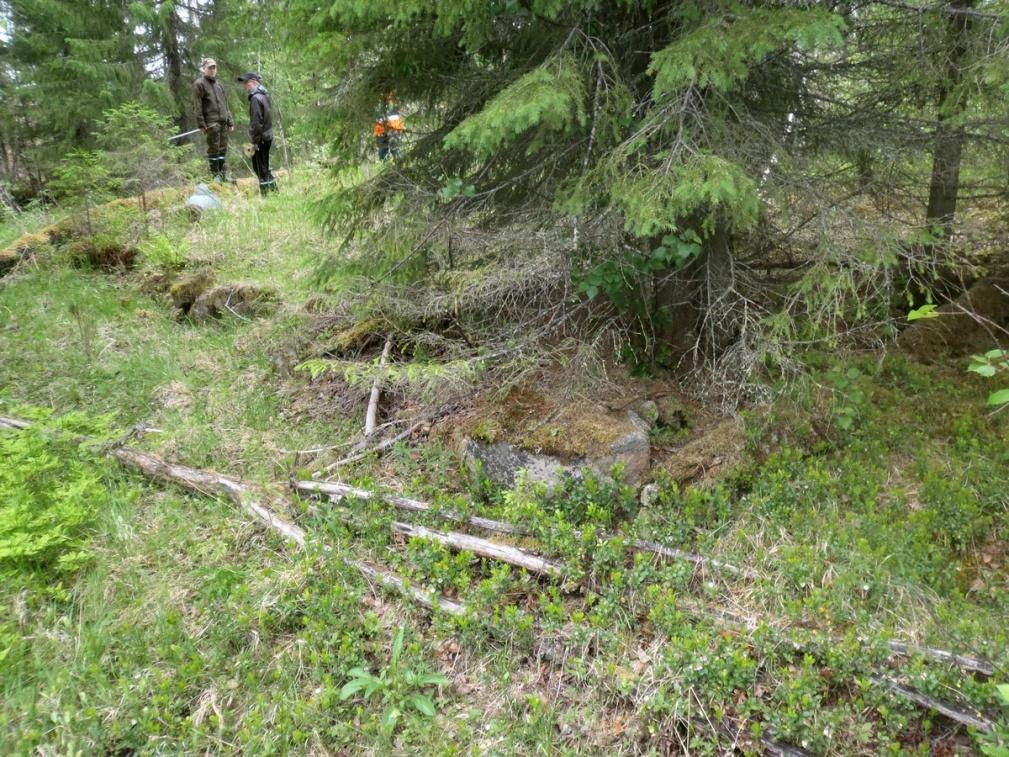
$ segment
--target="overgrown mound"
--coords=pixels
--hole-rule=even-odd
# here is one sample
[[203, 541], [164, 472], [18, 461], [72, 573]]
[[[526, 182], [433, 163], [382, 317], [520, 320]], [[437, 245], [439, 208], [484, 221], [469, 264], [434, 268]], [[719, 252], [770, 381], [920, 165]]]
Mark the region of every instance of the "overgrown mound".
[[943, 357], [962, 357], [977, 353], [984, 353], [996, 347], [1009, 348], [1009, 275], [984, 277], [954, 301], [943, 305], [933, 312], [937, 317], [924, 319], [913, 324], [903, 331], [897, 341], [901, 349], [920, 360], [935, 361]]

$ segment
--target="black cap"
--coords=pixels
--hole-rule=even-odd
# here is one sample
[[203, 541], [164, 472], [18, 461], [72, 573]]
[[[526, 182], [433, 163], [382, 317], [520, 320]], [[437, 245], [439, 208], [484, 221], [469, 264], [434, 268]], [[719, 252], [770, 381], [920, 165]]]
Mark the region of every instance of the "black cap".
[[258, 73], [252, 72], [248, 72], [237, 77], [237, 81], [242, 82], [252, 80], [262, 82], [262, 77]]

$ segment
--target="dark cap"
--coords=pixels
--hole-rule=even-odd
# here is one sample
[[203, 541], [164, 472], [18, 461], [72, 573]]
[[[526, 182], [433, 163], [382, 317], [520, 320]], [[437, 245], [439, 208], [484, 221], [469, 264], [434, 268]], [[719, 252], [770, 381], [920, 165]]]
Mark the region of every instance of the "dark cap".
[[242, 82], [253, 80], [258, 82], [262, 82], [262, 78], [259, 73], [251, 72], [247, 72], [237, 77], [237, 81]]

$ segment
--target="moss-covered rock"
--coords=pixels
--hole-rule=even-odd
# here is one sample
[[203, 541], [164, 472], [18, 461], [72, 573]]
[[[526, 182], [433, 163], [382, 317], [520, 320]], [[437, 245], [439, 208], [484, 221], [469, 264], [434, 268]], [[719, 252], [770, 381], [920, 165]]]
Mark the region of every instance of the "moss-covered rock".
[[198, 323], [205, 323], [222, 317], [229, 314], [242, 317], [261, 315], [276, 298], [275, 293], [256, 284], [250, 283], [232, 283], [215, 286], [206, 290], [199, 295], [188, 311], [188, 315], [191, 320]]
[[335, 333], [328, 351], [337, 354], [356, 353], [373, 346], [380, 345], [384, 340], [389, 330], [389, 324], [380, 318], [368, 318], [357, 322], [351, 326]]
[[184, 316], [188, 314], [192, 306], [201, 295], [213, 286], [214, 280], [213, 273], [207, 269], [201, 269], [189, 275], [181, 277], [170, 286], [169, 292], [176, 310], [176, 316]]
[[[596, 422], [594, 444], [595, 454], [561, 458], [541, 451], [502, 441], [493, 442], [470, 437], [463, 439], [462, 451], [472, 470], [479, 466], [483, 473], [500, 486], [513, 487], [520, 470], [531, 480], [554, 485], [564, 476], [579, 476], [586, 467], [599, 477], [609, 476], [616, 465], [622, 467], [622, 479], [633, 486], [642, 483], [650, 470], [650, 447], [647, 424], [630, 410], [622, 415], [607, 415]], [[609, 437], [609, 442], [605, 447], [601, 446], [604, 437]]]
[[553, 484], [563, 475], [578, 475], [583, 468], [589, 468], [601, 476], [609, 475], [615, 464], [623, 465], [625, 481], [635, 485], [644, 481], [650, 468], [649, 424], [629, 409], [614, 409], [587, 399], [566, 399], [527, 387], [513, 389], [505, 398], [480, 404], [479, 410], [455, 430], [459, 445], [471, 466], [480, 465], [488, 476], [501, 486], [512, 486], [519, 470], [526, 470], [529, 478]]

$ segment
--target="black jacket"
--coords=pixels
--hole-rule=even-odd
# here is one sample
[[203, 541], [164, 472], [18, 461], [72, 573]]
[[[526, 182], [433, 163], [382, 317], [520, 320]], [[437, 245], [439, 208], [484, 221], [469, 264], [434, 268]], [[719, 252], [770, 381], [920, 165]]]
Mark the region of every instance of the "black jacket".
[[273, 136], [272, 127], [272, 111], [268, 91], [260, 84], [248, 94], [250, 120], [249, 135], [253, 144], [258, 144], [263, 141], [272, 141]]

